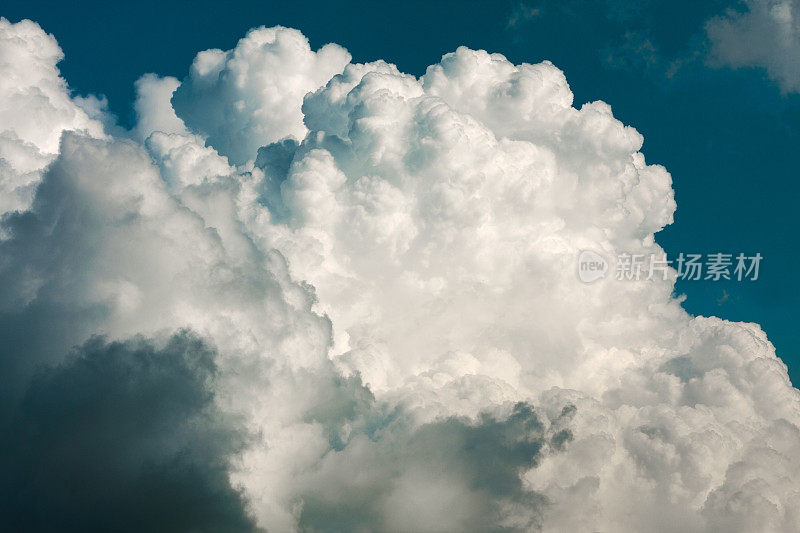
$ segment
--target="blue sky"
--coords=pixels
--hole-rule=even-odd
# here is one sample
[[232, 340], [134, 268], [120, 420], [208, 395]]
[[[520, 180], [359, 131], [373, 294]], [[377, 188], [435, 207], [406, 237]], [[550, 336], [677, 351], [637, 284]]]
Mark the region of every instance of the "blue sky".
[[796, 288], [800, 256], [795, 228], [799, 192], [797, 171], [800, 161], [800, 94], [787, 93], [760, 68], [735, 69], [708, 66], [704, 23], [730, 6], [728, 2], [637, 2], [634, 7], [611, 1], [593, 3], [569, 2], [397, 2], [305, 3], [231, 2], [223, 9], [211, 2], [141, 2], [115, 5], [104, 2], [28, 2], [6, 0], [0, 13], [13, 22], [28, 17], [55, 35], [66, 54], [60, 70], [77, 93], [103, 93], [122, 124], [132, 123], [133, 82], [145, 71], [183, 78], [197, 50], [212, 48], [231, 49], [248, 28], [280, 24], [301, 29], [315, 48], [332, 41], [348, 48], [356, 62], [381, 58], [396, 63], [401, 70], [419, 75], [444, 54], [461, 45], [502, 53], [515, 63], [550, 60], [565, 72], [578, 104], [599, 99], [610, 103], [616, 116], [645, 135], [643, 151], [649, 163], [663, 164], [672, 174], [678, 207], [674, 224], [656, 236], [671, 256], [681, 252], [761, 253], [764, 257], [758, 282], [681, 282], [676, 289], [687, 296], [684, 307], [692, 313], [760, 323], [788, 366], [794, 384], [800, 382], [800, 357], [793, 312], [800, 302], [800, 292]]

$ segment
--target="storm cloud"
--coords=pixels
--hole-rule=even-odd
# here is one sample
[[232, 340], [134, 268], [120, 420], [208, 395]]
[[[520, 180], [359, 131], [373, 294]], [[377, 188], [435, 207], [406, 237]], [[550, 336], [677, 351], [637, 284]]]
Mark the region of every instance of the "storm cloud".
[[64, 362], [36, 373], [10, 420], [3, 425], [0, 493], [2, 529], [9, 531], [144, 531], [255, 531], [240, 489], [233, 488], [228, 477], [229, 462], [247, 439], [235, 421], [224, 417], [214, 405], [215, 352], [194, 335], [184, 331], [171, 337], [161, 348], [143, 338], [111, 343], [97, 336], [71, 352]]

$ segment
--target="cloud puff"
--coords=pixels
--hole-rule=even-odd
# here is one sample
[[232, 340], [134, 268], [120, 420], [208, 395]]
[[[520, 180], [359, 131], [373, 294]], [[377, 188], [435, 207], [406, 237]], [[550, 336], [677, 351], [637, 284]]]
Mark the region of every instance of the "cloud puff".
[[746, 0], [744, 12], [729, 8], [725, 14], [711, 19], [706, 23], [706, 30], [711, 44], [710, 59], [714, 64], [736, 68], [745, 67], [757, 67], [765, 69], [770, 78], [776, 81], [784, 92], [800, 92], [800, 3], [795, 0]]
[[[356, 64], [335, 44], [314, 52], [296, 30], [262, 28], [249, 33], [232, 51], [201, 51], [185, 81], [146, 75], [137, 84], [137, 125], [129, 134], [90, 132], [78, 122], [59, 129], [27, 203], [3, 217], [0, 235], [0, 421], [6, 428], [47, 423], [51, 404], [61, 406], [66, 421], [48, 430], [47, 440], [21, 431], [4, 464], [22, 464], [16, 475], [25, 478], [34, 456], [22, 453], [27, 438], [45, 460], [65, 441], [93, 449], [74, 428], [94, 423], [106, 434], [132, 433], [131, 441], [100, 455], [111, 469], [124, 467], [130, 487], [176, 485], [175, 506], [218, 494], [207, 518], [270, 530], [689, 531], [727, 529], [796, 531], [800, 396], [759, 326], [688, 315], [672, 295], [674, 277], [646, 282], [581, 284], [574, 271], [579, 252], [661, 254], [654, 234], [671, 222], [675, 206], [669, 173], [641, 155], [642, 135], [616, 119], [607, 103], [591, 102], [577, 109], [564, 74], [550, 63], [513, 65], [502, 56], [460, 47], [417, 79], [384, 62]], [[29, 489], [51, 509], [71, 504], [77, 521], [98, 504], [92, 491], [69, 500], [46, 485]], [[22, 23], [27, 37], [0, 42], [0, 58], [21, 49], [19, 63], [34, 62], [36, 39], [51, 39], [33, 23]], [[168, 464], [188, 446], [183, 470], [149, 478], [144, 463]], [[129, 413], [139, 401], [165, 407], [150, 425]], [[70, 459], [67, 479], [87, 479], [99, 466]], [[57, 80], [58, 100], [73, 105], [55, 70], [55, 55], [43, 84]], [[107, 480], [108, 509], [128, 509]], [[153, 523], [174, 530], [193, 529], [193, 517], [180, 524]], [[149, 456], [148, 442], [169, 443]], [[21, 496], [13, 505], [26, 510], [31, 498]]]
[[136, 98], [134, 104], [137, 120], [134, 130], [138, 140], [144, 141], [154, 132], [188, 134], [186, 127], [182, 120], [176, 116], [170, 101], [176, 89], [180, 86], [180, 82], [174, 77], [160, 77], [154, 74], [145, 74], [135, 82]]
[[103, 126], [93, 119], [69, 96], [65, 81], [60, 76], [56, 65], [64, 56], [54, 37], [43, 32], [35, 23], [28, 21], [12, 24], [4, 18], [0, 18], [0, 69], [4, 72], [0, 85], [0, 213], [27, 208], [30, 204], [42, 170], [57, 154], [60, 135], [63, 130], [79, 130], [95, 136], [103, 136]]
[[176, 110], [191, 129], [207, 137], [210, 144], [235, 164], [241, 164], [254, 157], [260, 146], [287, 136], [302, 139], [305, 135], [300, 106], [304, 95], [324, 84], [333, 75], [339, 73], [350, 60], [349, 52], [336, 45], [328, 44], [313, 53], [305, 36], [296, 30], [281, 27], [263, 28], [252, 29], [230, 52], [214, 49], [200, 52], [193, 62], [189, 76], [174, 94], [173, 101]]

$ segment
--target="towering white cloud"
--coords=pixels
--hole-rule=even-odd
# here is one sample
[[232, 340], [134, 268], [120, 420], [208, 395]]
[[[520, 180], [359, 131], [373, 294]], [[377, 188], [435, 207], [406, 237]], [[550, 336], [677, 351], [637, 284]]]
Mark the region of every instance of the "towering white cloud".
[[714, 63], [735, 68], [744, 67], [757, 67], [765, 69], [770, 78], [776, 80], [783, 92], [800, 92], [800, 3], [796, 0], [746, 0], [744, 4], [745, 10], [728, 9], [725, 14], [711, 19], [706, 24], [707, 33], [711, 43], [710, 58]]
[[0, 213], [27, 208], [32, 200], [35, 187], [41, 176], [41, 171], [57, 154], [60, 135], [63, 130], [83, 131], [93, 136], [103, 136], [102, 125], [88, 116], [71, 98], [56, 66], [63, 54], [54, 37], [43, 32], [35, 23], [26, 20], [14, 25], [0, 16], [0, 90]]
[[[176, 482], [178, 495], [201, 498], [221, 494], [208, 520], [231, 520], [231, 529], [338, 531], [468, 530], [627, 531], [797, 530], [800, 396], [759, 326], [688, 315], [672, 295], [673, 280], [581, 283], [574, 272], [579, 251], [661, 253], [653, 235], [671, 221], [675, 206], [668, 171], [644, 161], [641, 134], [615, 119], [608, 104], [596, 101], [576, 109], [564, 74], [550, 63], [514, 65], [501, 56], [460, 48], [417, 79], [384, 62], [352, 65], [345, 50], [331, 44], [314, 53], [295, 29], [253, 29], [232, 51], [201, 51], [184, 82], [148, 74], [137, 83], [137, 125], [130, 135], [102, 139], [65, 125], [32, 202], [3, 220], [0, 247], [0, 378], [19, 385], [3, 390], [0, 425], [25, 428], [43, 415], [32, 399], [36, 388], [58, 404], [62, 377], [86, 373], [91, 395], [65, 408], [68, 420], [91, 420], [105, 390], [95, 383], [104, 372], [127, 391], [143, 386], [142, 404], [167, 402], [180, 428], [193, 428], [200, 447], [187, 445], [186, 433], [129, 420], [132, 397], [113, 394], [107, 405], [123, 422], [97, 426], [141, 436], [134, 449], [177, 442], [151, 455], [113, 447], [102, 465], [135, 473], [148, 460], [162, 465], [186, 456], [202, 486]], [[29, 494], [59, 508], [48, 479], [30, 486]], [[30, 465], [57, 452], [40, 445], [21, 464]], [[82, 507], [74, 516], [77, 524], [104, 523]], [[58, 444], [73, 438], [68, 431], [31, 440]], [[33, 23], [22, 23], [28, 34], [30, 42], [47, 36]], [[0, 58], [15, 50], [33, 46], [0, 43]], [[94, 493], [71, 505], [97, 507]], [[25, 442], [4, 451], [12, 464]], [[176, 383], [174, 395], [150, 384]], [[122, 343], [85, 340], [97, 333]], [[129, 499], [127, 506], [151, 504], [153, 499]], [[177, 528], [200, 527], [186, 516]], [[3, 188], [17, 174], [3, 174]]]
[[[306, 122], [312, 132], [296, 150], [291, 165], [270, 165], [268, 153], [283, 154], [278, 148], [262, 150], [267, 186], [260, 185], [264, 201], [277, 216], [253, 230], [287, 255], [292, 272], [316, 286], [320, 309], [332, 317], [336, 338], [334, 359], [344, 372], [358, 372], [379, 396], [418, 410], [422, 418], [453, 413], [472, 415], [490, 403], [536, 398], [552, 421], [568, 404], [578, 407], [570, 427], [575, 441], [523, 475], [527, 483], [550, 502], [542, 522], [546, 530], [708, 530], [739, 523], [743, 531], [756, 520], [773, 530], [793, 530], [797, 525], [783, 475], [755, 465], [743, 476], [739, 465], [768, 450], [779, 461], [792, 461], [789, 448], [763, 445], [785, 423], [796, 432], [800, 403], [774, 350], [757, 326], [687, 316], [672, 295], [672, 281], [583, 285], [575, 278], [575, 260], [582, 249], [599, 250], [611, 258], [621, 251], [661, 254], [652, 234], [671, 222], [674, 206], [669, 176], [662, 167], [645, 165], [639, 133], [614, 119], [608, 106], [598, 101], [575, 110], [564, 75], [550, 64], [513, 66], [500, 56], [460, 49], [430, 68], [420, 82], [380, 65], [351, 67], [305, 101]], [[770, 497], [745, 496], [754, 486], [770, 487]]]

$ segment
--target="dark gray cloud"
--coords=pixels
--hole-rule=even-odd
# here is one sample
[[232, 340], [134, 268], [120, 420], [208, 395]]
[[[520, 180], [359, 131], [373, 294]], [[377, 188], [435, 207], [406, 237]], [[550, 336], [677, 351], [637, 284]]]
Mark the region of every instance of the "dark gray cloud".
[[[477, 421], [456, 417], [451, 417], [415, 428], [407, 413], [395, 410], [382, 416], [383, 425], [368, 417], [364, 435], [351, 436], [348, 446], [328, 454], [321, 462], [319, 469], [307, 475], [300, 524], [306, 531], [397, 531], [406, 528], [422, 531], [528, 531], [539, 528], [541, 515], [546, 505], [544, 497], [524, 488], [520, 475], [535, 466], [545, 453], [562, 448], [573, 436], [567, 428], [555, 433], [548, 431], [530, 405], [519, 402], [508, 416], [481, 415]], [[567, 422], [574, 412], [573, 407], [561, 415]]]
[[99, 337], [92, 338], [58, 366], [39, 371], [3, 429], [0, 451], [0, 531], [250, 531], [255, 530], [240, 493], [228, 480], [229, 463], [246, 440], [244, 434], [215, 408], [213, 386], [216, 373], [214, 350], [189, 332], [175, 334], [162, 349], [143, 338], [109, 343]]

